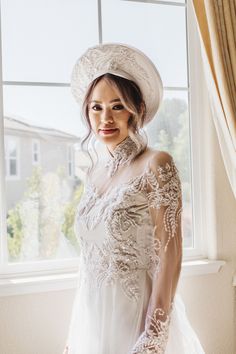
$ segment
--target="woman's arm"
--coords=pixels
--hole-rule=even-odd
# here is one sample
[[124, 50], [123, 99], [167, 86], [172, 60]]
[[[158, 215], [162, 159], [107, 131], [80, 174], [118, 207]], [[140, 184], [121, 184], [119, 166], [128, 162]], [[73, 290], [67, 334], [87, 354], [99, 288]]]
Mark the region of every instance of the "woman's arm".
[[154, 265], [151, 271], [152, 285], [152, 292], [149, 301], [145, 324], [145, 329], [138, 339], [131, 353], [134, 354], [148, 354], [152, 353], [159, 354], [163, 354], [167, 344], [173, 301], [177, 286], [181, 269], [182, 255], [182, 243], [181, 222], [182, 200], [181, 183], [178, 175], [178, 171], [171, 156], [165, 152], [157, 152], [151, 160], [149, 164], [149, 171], [147, 177], [147, 193], [150, 212], [153, 223], [153, 233]]

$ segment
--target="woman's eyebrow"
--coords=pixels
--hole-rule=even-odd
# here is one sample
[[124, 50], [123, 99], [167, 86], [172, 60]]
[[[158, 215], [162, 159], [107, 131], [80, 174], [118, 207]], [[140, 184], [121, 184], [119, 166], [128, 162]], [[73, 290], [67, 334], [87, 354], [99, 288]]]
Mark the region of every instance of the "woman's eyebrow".
[[[111, 100], [110, 103], [116, 102], [120, 102], [122, 101], [118, 98]], [[98, 103], [103, 103], [100, 101], [96, 100], [93, 100], [89, 101], [89, 103], [93, 102]]]

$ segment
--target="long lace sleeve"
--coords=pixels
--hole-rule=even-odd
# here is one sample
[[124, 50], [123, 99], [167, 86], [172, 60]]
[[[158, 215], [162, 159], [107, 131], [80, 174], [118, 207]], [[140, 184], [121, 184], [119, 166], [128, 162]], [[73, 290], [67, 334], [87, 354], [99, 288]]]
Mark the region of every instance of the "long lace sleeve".
[[177, 169], [174, 163], [172, 156], [165, 151], [157, 152], [150, 162], [147, 178], [147, 193], [150, 213], [153, 223], [153, 249], [155, 262], [153, 268], [150, 273], [152, 281], [152, 289], [145, 321], [145, 329], [141, 334], [130, 354], [163, 354], [167, 344], [171, 314], [173, 307], [173, 301], [176, 290], [181, 269], [182, 255], [181, 210], [182, 212], [182, 198], [181, 185]]

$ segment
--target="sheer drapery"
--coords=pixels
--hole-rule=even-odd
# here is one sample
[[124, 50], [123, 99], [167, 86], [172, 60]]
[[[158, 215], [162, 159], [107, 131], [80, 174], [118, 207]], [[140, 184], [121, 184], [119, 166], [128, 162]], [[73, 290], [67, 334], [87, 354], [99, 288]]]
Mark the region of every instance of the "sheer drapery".
[[208, 89], [212, 115], [216, 129], [220, 147], [226, 170], [233, 192], [236, 198], [236, 4], [234, 0], [192, 0], [192, 2], [195, 13], [199, 31], [204, 68]]

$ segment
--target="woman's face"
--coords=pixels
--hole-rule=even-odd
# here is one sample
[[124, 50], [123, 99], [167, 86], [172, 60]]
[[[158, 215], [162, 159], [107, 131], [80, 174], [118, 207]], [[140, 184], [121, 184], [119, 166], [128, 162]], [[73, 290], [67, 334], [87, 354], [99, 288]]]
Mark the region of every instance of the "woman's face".
[[92, 129], [98, 139], [102, 142], [106, 144], [110, 152], [112, 152], [116, 146], [125, 139], [128, 135], [128, 121], [131, 114], [128, 110], [125, 109], [118, 94], [112, 86], [103, 79], [101, 79], [95, 87], [91, 95], [90, 99], [88, 103], [88, 108], [89, 118], [91, 123]]

